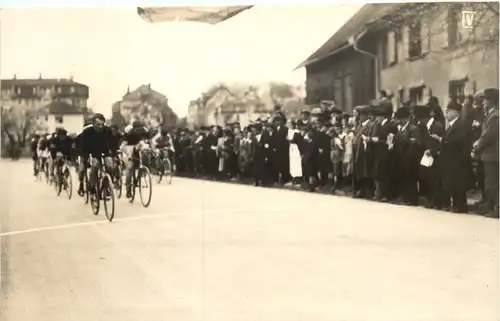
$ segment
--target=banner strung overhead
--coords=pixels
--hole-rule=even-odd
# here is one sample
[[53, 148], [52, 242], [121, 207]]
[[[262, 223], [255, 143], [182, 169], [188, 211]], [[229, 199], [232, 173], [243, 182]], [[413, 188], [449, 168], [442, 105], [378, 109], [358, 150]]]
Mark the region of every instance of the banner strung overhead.
[[138, 7], [137, 10], [138, 14], [146, 21], [152, 23], [175, 21], [187, 21], [211, 24], [216, 24], [229, 19], [244, 11], [249, 9], [254, 6], [250, 5], [251, 6], [215, 6], [209, 7], [187, 6], [148, 7]]

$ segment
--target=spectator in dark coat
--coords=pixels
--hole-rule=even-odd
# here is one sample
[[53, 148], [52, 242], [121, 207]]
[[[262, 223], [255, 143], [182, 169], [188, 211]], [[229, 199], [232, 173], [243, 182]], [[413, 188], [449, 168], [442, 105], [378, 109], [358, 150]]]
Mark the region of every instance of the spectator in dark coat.
[[487, 111], [486, 117], [483, 124], [481, 137], [474, 145], [474, 151], [480, 158], [484, 165], [485, 189], [489, 207], [489, 216], [495, 217], [499, 217], [499, 130], [499, 118], [498, 103], [499, 93], [498, 89], [491, 88], [484, 91], [483, 100], [484, 107]]
[[440, 147], [440, 172], [442, 176], [443, 189], [445, 190], [446, 199], [450, 201], [452, 211], [458, 213], [467, 213], [467, 201], [466, 194], [470, 178], [469, 173], [471, 169], [470, 156], [469, 138], [470, 129], [465, 121], [459, 117], [462, 107], [457, 101], [451, 101], [448, 105], [446, 111], [446, 116], [448, 123], [446, 131], [442, 139], [436, 134], [430, 134], [431, 137], [441, 142]]

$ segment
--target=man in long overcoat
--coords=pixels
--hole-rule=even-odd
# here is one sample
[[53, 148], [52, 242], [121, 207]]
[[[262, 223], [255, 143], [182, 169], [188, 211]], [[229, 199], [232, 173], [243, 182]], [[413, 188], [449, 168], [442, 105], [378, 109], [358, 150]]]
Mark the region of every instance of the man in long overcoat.
[[474, 151], [480, 158], [484, 165], [485, 189], [488, 207], [489, 211], [488, 216], [495, 217], [499, 217], [499, 130], [499, 109], [498, 105], [499, 93], [498, 89], [492, 88], [485, 90], [483, 96], [483, 103], [487, 113], [482, 128], [482, 133], [480, 138], [474, 145]]
[[359, 124], [355, 131], [355, 136], [353, 142], [353, 197], [358, 198], [373, 198], [373, 187], [372, 182], [370, 179], [372, 172], [372, 166], [370, 157], [370, 153], [368, 141], [370, 137], [372, 125], [372, 122], [369, 118], [370, 109], [374, 107], [372, 107], [367, 105], [355, 107], [359, 118]]
[[451, 101], [448, 105], [446, 111], [446, 117], [448, 124], [444, 136], [440, 140], [438, 135], [434, 134], [430, 136], [440, 141], [440, 172], [442, 176], [443, 188], [446, 194], [446, 198], [450, 200], [452, 211], [458, 213], [468, 213], [466, 193], [469, 185], [470, 174], [471, 170], [470, 155], [471, 150], [470, 145], [470, 126], [460, 118], [460, 114], [462, 107], [457, 101]]

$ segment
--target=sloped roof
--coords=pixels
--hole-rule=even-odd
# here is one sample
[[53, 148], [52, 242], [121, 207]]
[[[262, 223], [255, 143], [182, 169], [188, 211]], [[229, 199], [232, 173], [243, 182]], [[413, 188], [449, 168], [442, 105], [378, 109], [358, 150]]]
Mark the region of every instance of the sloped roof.
[[318, 49], [314, 53], [298, 66], [295, 69], [307, 66], [313, 63], [321, 60], [351, 46], [348, 42], [349, 37], [358, 35], [365, 30], [365, 25], [369, 22], [379, 19], [393, 11], [397, 10], [400, 7], [406, 5], [403, 3], [376, 3], [374, 4], [366, 4], [357, 12], [332, 36]]
[[151, 7], [137, 7], [137, 13], [141, 18], [150, 23], [155, 23], [173, 21], [187, 21], [211, 24], [216, 24], [229, 19], [244, 11], [253, 7], [253, 5], [249, 5], [245, 6], [173, 6]]
[[80, 108], [74, 107], [64, 102], [57, 102], [57, 101], [49, 104], [45, 107], [48, 109], [49, 114], [58, 115], [73, 115], [82, 114], [84, 113], [82, 109]]
[[14, 79], [1, 79], [1, 87], [10, 88], [8, 87], [23, 85], [28, 85], [49, 86], [61, 84], [89, 87], [85, 85], [77, 82], [76, 82], [71, 79], [61, 79], [53, 78], [49, 79], [43, 78], [23, 79]]

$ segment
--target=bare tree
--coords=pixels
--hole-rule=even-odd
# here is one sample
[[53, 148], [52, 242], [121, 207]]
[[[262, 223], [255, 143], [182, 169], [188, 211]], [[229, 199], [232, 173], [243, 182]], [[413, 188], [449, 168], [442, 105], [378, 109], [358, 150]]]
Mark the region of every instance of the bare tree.
[[36, 128], [36, 120], [32, 112], [24, 107], [15, 107], [11, 108], [1, 108], [1, 121], [2, 143], [2, 148], [5, 148], [8, 153], [9, 157], [16, 158], [27, 146], [28, 141], [31, 137]]

